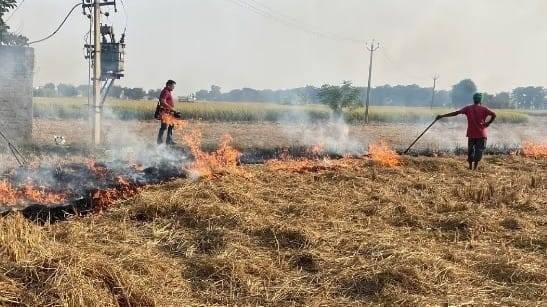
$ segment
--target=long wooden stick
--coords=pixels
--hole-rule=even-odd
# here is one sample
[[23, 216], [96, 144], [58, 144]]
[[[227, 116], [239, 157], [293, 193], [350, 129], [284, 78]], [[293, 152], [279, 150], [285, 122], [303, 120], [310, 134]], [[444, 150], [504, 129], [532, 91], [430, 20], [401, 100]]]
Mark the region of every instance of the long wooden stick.
[[404, 154], [408, 154], [407, 153], [412, 147], [427, 131], [436, 123], [437, 119], [435, 119], [418, 137], [412, 143], [404, 152]]

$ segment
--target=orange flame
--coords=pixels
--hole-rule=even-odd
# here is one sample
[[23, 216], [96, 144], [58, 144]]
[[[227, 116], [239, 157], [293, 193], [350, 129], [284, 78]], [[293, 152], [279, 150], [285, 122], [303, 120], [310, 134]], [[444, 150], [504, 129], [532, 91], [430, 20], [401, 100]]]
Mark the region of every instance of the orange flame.
[[524, 156], [529, 157], [538, 158], [543, 157], [547, 157], [547, 143], [539, 144], [534, 143], [530, 141], [527, 141], [522, 143], [522, 152]]
[[233, 148], [230, 144], [233, 138], [229, 135], [222, 136], [218, 149], [212, 153], [206, 153], [201, 150], [201, 132], [192, 132], [194, 133], [187, 134], [183, 137], [190, 149], [195, 160], [189, 168], [190, 172], [205, 177], [211, 178], [229, 172], [234, 172], [241, 154], [239, 151]]
[[323, 144], [317, 144], [307, 149], [307, 153], [313, 156], [319, 156], [325, 153], [325, 145]]
[[184, 120], [175, 118], [173, 115], [169, 114], [163, 114], [161, 118], [162, 123], [164, 124], [176, 126], [178, 128], [185, 128], [188, 124], [188, 122]]
[[108, 170], [105, 165], [99, 163], [93, 159], [86, 159], [85, 163], [91, 172], [96, 175], [102, 177], [106, 176], [106, 175], [108, 172]]
[[66, 194], [52, 192], [48, 192], [44, 189], [35, 187], [30, 184], [27, 184], [18, 189], [14, 188], [9, 182], [5, 181], [0, 181], [0, 205], [14, 205], [23, 203], [28, 202], [32, 202], [48, 204], [59, 204], [65, 202], [68, 198]]
[[116, 187], [107, 189], [99, 190], [94, 191], [92, 195], [92, 199], [95, 211], [101, 211], [107, 208], [116, 202], [120, 200], [124, 200], [128, 199], [132, 197], [138, 193], [140, 189], [136, 185], [132, 184], [122, 177], [115, 177]]
[[0, 205], [15, 204], [17, 203], [17, 193], [16, 191], [9, 182], [5, 181], [0, 181]]
[[377, 143], [369, 145], [369, 153], [372, 160], [381, 165], [390, 167], [394, 167], [401, 164], [401, 157], [397, 153], [391, 149], [389, 147], [382, 139]]

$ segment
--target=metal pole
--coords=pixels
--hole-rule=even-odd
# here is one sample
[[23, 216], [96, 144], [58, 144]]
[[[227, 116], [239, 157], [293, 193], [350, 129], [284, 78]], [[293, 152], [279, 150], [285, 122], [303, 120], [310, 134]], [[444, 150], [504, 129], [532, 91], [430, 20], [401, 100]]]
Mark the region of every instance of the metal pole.
[[17, 147], [12, 144], [9, 138], [1, 131], [0, 132], [0, 137], [2, 137], [7, 143], [8, 147], [20, 166], [22, 167], [23, 165], [27, 163], [26, 160]]
[[434, 106], [435, 96], [436, 82], [439, 78], [438, 74], [437, 76], [436, 74], [433, 78], [433, 86], [432, 93], [431, 106], [431, 110]]
[[427, 131], [436, 123], [437, 119], [436, 119], [420, 134], [404, 152], [404, 154], [408, 154], [407, 153], [412, 147]]
[[94, 25], [94, 62], [93, 85], [93, 106], [91, 109], [92, 133], [92, 142], [93, 146], [101, 145], [101, 114], [102, 110], [101, 105], [101, 44], [100, 21], [101, 10], [100, 9], [100, 0], [94, 0], [94, 15], [93, 19]]
[[375, 43], [374, 39], [370, 45], [370, 48], [367, 44], [367, 50], [371, 51], [370, 52], [369, 72], [368, 77], [368, 82], [366, 99], [365, 108], [365, 123], [368, 124], [369, 122], [369, 109], [370, 101], [371, 81], [372, 73], [373, 55], [374, 51], [378, 50], [379, 46], [378, 42], [375, 47]]

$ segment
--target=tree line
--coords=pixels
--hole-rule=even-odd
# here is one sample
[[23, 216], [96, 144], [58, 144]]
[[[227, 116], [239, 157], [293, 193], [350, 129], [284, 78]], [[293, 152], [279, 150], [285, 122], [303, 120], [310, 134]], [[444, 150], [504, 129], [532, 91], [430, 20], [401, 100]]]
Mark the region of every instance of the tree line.
[[[92, 88], [87, 85], [81, 85], [77, 86], [70, 84], [61, 83], [57, 85], [52, 83], [48, 83], [43, 86], [37, 87], [33, 90], [33, 97], [87, 97], [88, 93], [92, 95]], [[112, 86], [109, 91], [108, 97], [112, 98], [134, 100], [151, 99], [155, 99], [160, 96], [161, 89], [157, 89], [145, 91], [144, 89], [139, 87], [135, 88], [116, 86]]]
[[[300, 104], [321, 103], [330, 105], [334, 110], [360, 104], [365, 101], [367, 88], [354, 86], [350, 81], [343, 81], [341, 85], [335, 85], [325, 84], [320, 87], [309, 86], [283, 90], [258, 90], [250, 88], [236, 89], [223, 93], [220, 86], [212, 85], [210, 90], [201, 90], [196, 93], [197, 100], [214, 101], [245, 102], [267, 102], [291, 104]], [[433, 101], [432, 97], [433, 90], [429, 87], [421, 87], [417, 85], [384, 85], [371, 88], [371, 104], [379, 106], [453, 107], [460, 107], [471, 102], [472, 95], [478, 91], [476, 84], [470, 79], [465, 79], [452, 86], [451, 90], [437, 90]], [[483, 92], [483, 102], [493, 108], [545, 109], [547, 109], [547, 89], [541, 86], [517, 87], [511, 91], [505, 91], [494, 94]]]
[[[198, 100], [205, 101], [254, 102], [293, 104], [327, 104], [336, 111], [341, 109], [360, 105], [365, 100], [366, 92], [366, 87], [357, 87], [347, 80], [340, 85], [325, 84], [320, 87], [310, 86], [280, 90], [258, 90], [250, 88], [235, 89], [227, 92], [222, 92], [220, 86], [213, 85], [209, 90], [201, 90], [195, 93]], [[415, 85], [382, 85], [371, 89], [371, 104], [378, 106], [399, 106], [430, 107], [432, 102], [432, 88], [422, 87]], [[495, 108], [547, 109], [547, 90], [540, 86], [517, 87], [511, 91], [492, 94], [483, 92], [483, 101], [487, 106]], [[451, 90], [440, 90], [435, 92], [434, 107], [460, 107], [469, 103], [473, 94], [479, 90], [473, 81], [469, 79], [465, 79], [452, 86]], [[89, 89], [88, 85], [55, 84], [50, 83], [34, 89], [34, 97], [87, 97]], [[146, 99], [157, 100], [162, 89], [154, 89], [146, 90], [139, 87], [135, 88], [114, 86], [110, 90], [108, 96], [117, 99], [140, 100]]]

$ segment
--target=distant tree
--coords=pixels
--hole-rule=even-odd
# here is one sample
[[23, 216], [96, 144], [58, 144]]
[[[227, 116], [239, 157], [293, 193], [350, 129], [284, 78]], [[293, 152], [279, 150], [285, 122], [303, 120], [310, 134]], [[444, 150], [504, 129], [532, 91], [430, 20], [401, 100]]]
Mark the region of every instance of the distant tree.
[[470, 79], [466, 79], [461, 81], [452, 87], [451, 98], [454, 107], [460, 107], [465, 105], [472, 101], [473, 94], [477, 92], [477, 88], [474, 82]]
[[307, 86], [303, 88], [299, 88], [295, 89], [297, 97], [298, 97], [298, 103], [303, 104], [307, 104], [312, 103], [316, 100], [317, 92], [315, 87], [308, 85]]
[[321, 103], [329, 106], [334, 112], [338, 114], [342, 112], [341, 100], [342, 94], [339, 86], [324, 84], [320, 89], [318, 96]]
[[124, 94], [126, 98], [133, 100], [141, 100], [145, 97], [146, 93], [143, 88], [124, 88]]
[[158, 100], [162, 90], [160, 89], [150, 89], [147, 93], [148, 99], [153, 100]]
[[237, 101], [248, 102], [261, 102], [262, 98], [259, 91], [249, 88], [241, 88], [243, 89], [239, 89], [233, 90], [226, 94], [222, 95], [214, 96], [215, 100]]
[[45, 97], [53, 97], [57, 96], [57, 92], [56, 87], [53, 83], [48, 83], [43, 86], [43, 92]]
[[45, 97], [43, 93], [43, 89], [41, 87], [37, 87], [33, 89], [33, 97]]
[[340, 115], [343, 109], [349, 107], [353, 107], [359, 104], [360, 100], [359, 97], [361, 92], [358, 88], [354, 87], [350, 81], [344, 81], [342, 86], [335, 86], [326, 84], [322, 86], [319, 91], [318, 95], [320, 102], [327, 105], [332, 109], [335, 114]]
[[33, 96], [36, 97], [55, 97], [57, 96], [57, 92], [56, 87], [53, 83], [48, 83], [43, 86], [34, 89], [33, 92]]
[[120, 99], [124, 91], [124, 88], [120, 87], [122, 86], [117, 86], [115, 85], [111, 87], [108, 93], [108, 96], [112, 98], [119, 99]]
[[221, 92], [221, 87], [216, 85], [212, 85], [211, 88], [209, 95], [210, 100], [220, 100], [221, 98], [222, 93]]
[[57, 91], [59, 96], [64, 97], [74, 97], [78, 96], [78, 92], [77, 88], [73, 85], [69, 84], [64, 84], [62, 83], [57, 86]]
[[487, 93], [484, 93], [483, 99], [483, 103], [487, 106], [493, 108], [514, 108], [514, 105], [512, 104], [510, 94], [507, 92], [501, 92], [494, 95], [491, 95]]
[[526, 109], [546, 109], [546, 95], [544, 87], [527, 86], [529, 87], [520, 87], [513, 90], [511, 97], [512, 101], [516, 106], [517, 108]]
[[209, 97], [209, 92], [206, 90], [201, 90], [197, 92], [196, 91], [196, 96], [197, 100], [201, 100], [205, 101], [210, 100]]
[[90, 97], [92, 95], [91, 88], [88, 84], [84, 84], [76, 87], [76, 88], [78, 92], [78, 96], [87, 97], [89, 92]]
[[43, 86], [45, 88], [43, 89], [53, 90], [51, 91], [56, 91], [56, 87], [55, 84], [51, 83], [48, 83]]
[[444, 90], [438, 90], [435, 97], [435, 104], [438, 106], [450, 106], [451, 104], [451, 102], [450, 91]]
[[24, 45], [28, 42], [27, 38], [21, 35], [15, 34], [9, 32], [10, 27], [5, 23], [4, 18], [5, 13], [6, 13], [17, 6], [17, 0], [0, 0], [0, 45]]

